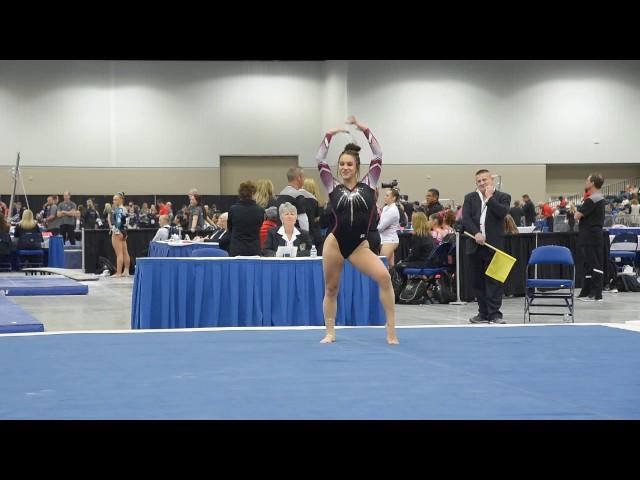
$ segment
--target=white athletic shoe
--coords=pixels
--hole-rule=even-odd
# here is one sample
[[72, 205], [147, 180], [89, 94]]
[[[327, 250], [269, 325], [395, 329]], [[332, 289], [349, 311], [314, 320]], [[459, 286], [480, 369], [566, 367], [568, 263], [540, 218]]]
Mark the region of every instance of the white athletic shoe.
[[603, 302], [603, 299], [601, 298], [597, 299], [593, 297], [583, 297], [577, 299], [584, 302]]

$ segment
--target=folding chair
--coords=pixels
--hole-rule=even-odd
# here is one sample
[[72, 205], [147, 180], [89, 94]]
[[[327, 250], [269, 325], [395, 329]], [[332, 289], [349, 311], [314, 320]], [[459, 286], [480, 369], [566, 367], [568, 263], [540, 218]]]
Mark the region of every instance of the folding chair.
[[201, 248], [193, 250], [190, 257], [228, 257], [228, 253], [224, 250], [219, 248], [212, 247], [210, 248]]
[[20, 270], [26, 266], [33, 267], [44, 267], [44, 250], [40, 249], [22, 250], [22, 249], [18, 251], [19, 260], [19, 264]]
[[[415, 276], [423, 276], [427, 282], [427, 288], [432, 287], [440, 276], [444, 274], [455, 274], [455, 265], [451, 265], [449, 261], [449, 257], [452, 250], [455, 251], [455, 243], [444, 242], [433, 249], [427, 260], [428, 268], [405, 268], [403, 272], [407, 277], [407, 279], [411, 278]], [[433, 302], [427, 295], [425, 299]]]
[[[531, 322], [531, 315], [545, 315], [566, 316], [566, 313], [534, 312], [530, 311], [534, 304], [534, 300], [561, 299], [564, 303], [536, 303], [535, 307], [546, 307], [567, 308], [572, 322], [575, 322], [574, 311], [575, 265], [571, 252], [567, 247], [552, 245], [538, 247], [534, 249], [525, 270], [525, 306], [523, 324], [527, 319]], [[536, 273], [533, 278], [529, 277], [530, 270], [539, 265], [565, 265], [570, 267], [571, 273], [571, 278], [538, 278]]]
[[623, 233], [621, 234], [615, 235], [611, 242], [609, 256], [614, 262], [618, 271], [622, 271], [625, 265], [630, 265], [637, 268], [636, 253], [638, 250], [638, 239], [636, 233]]

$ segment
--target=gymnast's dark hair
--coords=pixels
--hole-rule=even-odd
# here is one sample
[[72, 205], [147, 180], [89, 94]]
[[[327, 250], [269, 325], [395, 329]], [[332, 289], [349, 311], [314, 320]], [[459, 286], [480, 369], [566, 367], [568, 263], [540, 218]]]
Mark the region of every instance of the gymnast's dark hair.
[[345, 154], [351, 155], [351, 156], [355, 158], [356, 164], [356, 165], [359, 169], [360, 163], [359, 151], [361, 150], [361, 147], [354, 143], [350, 143], [345, 146], [345, 147], [343, 151], [340, 156], [340, 157]]

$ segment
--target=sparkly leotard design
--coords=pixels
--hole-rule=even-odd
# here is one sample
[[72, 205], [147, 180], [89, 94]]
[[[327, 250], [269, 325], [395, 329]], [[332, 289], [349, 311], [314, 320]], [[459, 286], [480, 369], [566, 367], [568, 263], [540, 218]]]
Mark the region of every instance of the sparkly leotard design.
[[339, 182], [332, 174], [328, 165], [325, 161], [332, 135], [327, 133], [320, 146], [316, 159], [322, 182], [326, 189], [332, 206], [335, 221], [332, 232], [338, 243], [340, 251], [344, 258], [348, 258], [355, 249], [366, 239], [376, 206], [376, 193], [374, 189], [380, 177], [382, 160], [382, 152], [377, 141], [369, 129], [363, 131], [374, 155], [371, 161], [368, 174], [351, 190]]

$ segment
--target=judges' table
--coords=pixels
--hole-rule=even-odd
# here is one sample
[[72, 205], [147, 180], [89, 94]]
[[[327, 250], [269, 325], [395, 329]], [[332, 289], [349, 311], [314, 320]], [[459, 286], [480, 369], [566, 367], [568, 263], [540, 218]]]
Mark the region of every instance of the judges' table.
[[218, 248], [218, 243], [210, 242], [206, 242], [191, 243], [189, 242], [173, 243], [161, 241], [159, 242], [151, 242], [149, 248], [148, 257], [190, 257], [194, 250], [202, 248]]
[[[263, 257], [245, 258], [139, 258], [134, 279], [131, 324], [133, 329], [269, 326], [324, 326], [322, 307], [324, 284], [321, 258], [291, 258], [287, 259]], [[379, 298], [378, 286], [374, 281], [360, 273], [347, 261], [344, 265], [338, 298], [337, 325], [384, 325], [385, 317]]]

